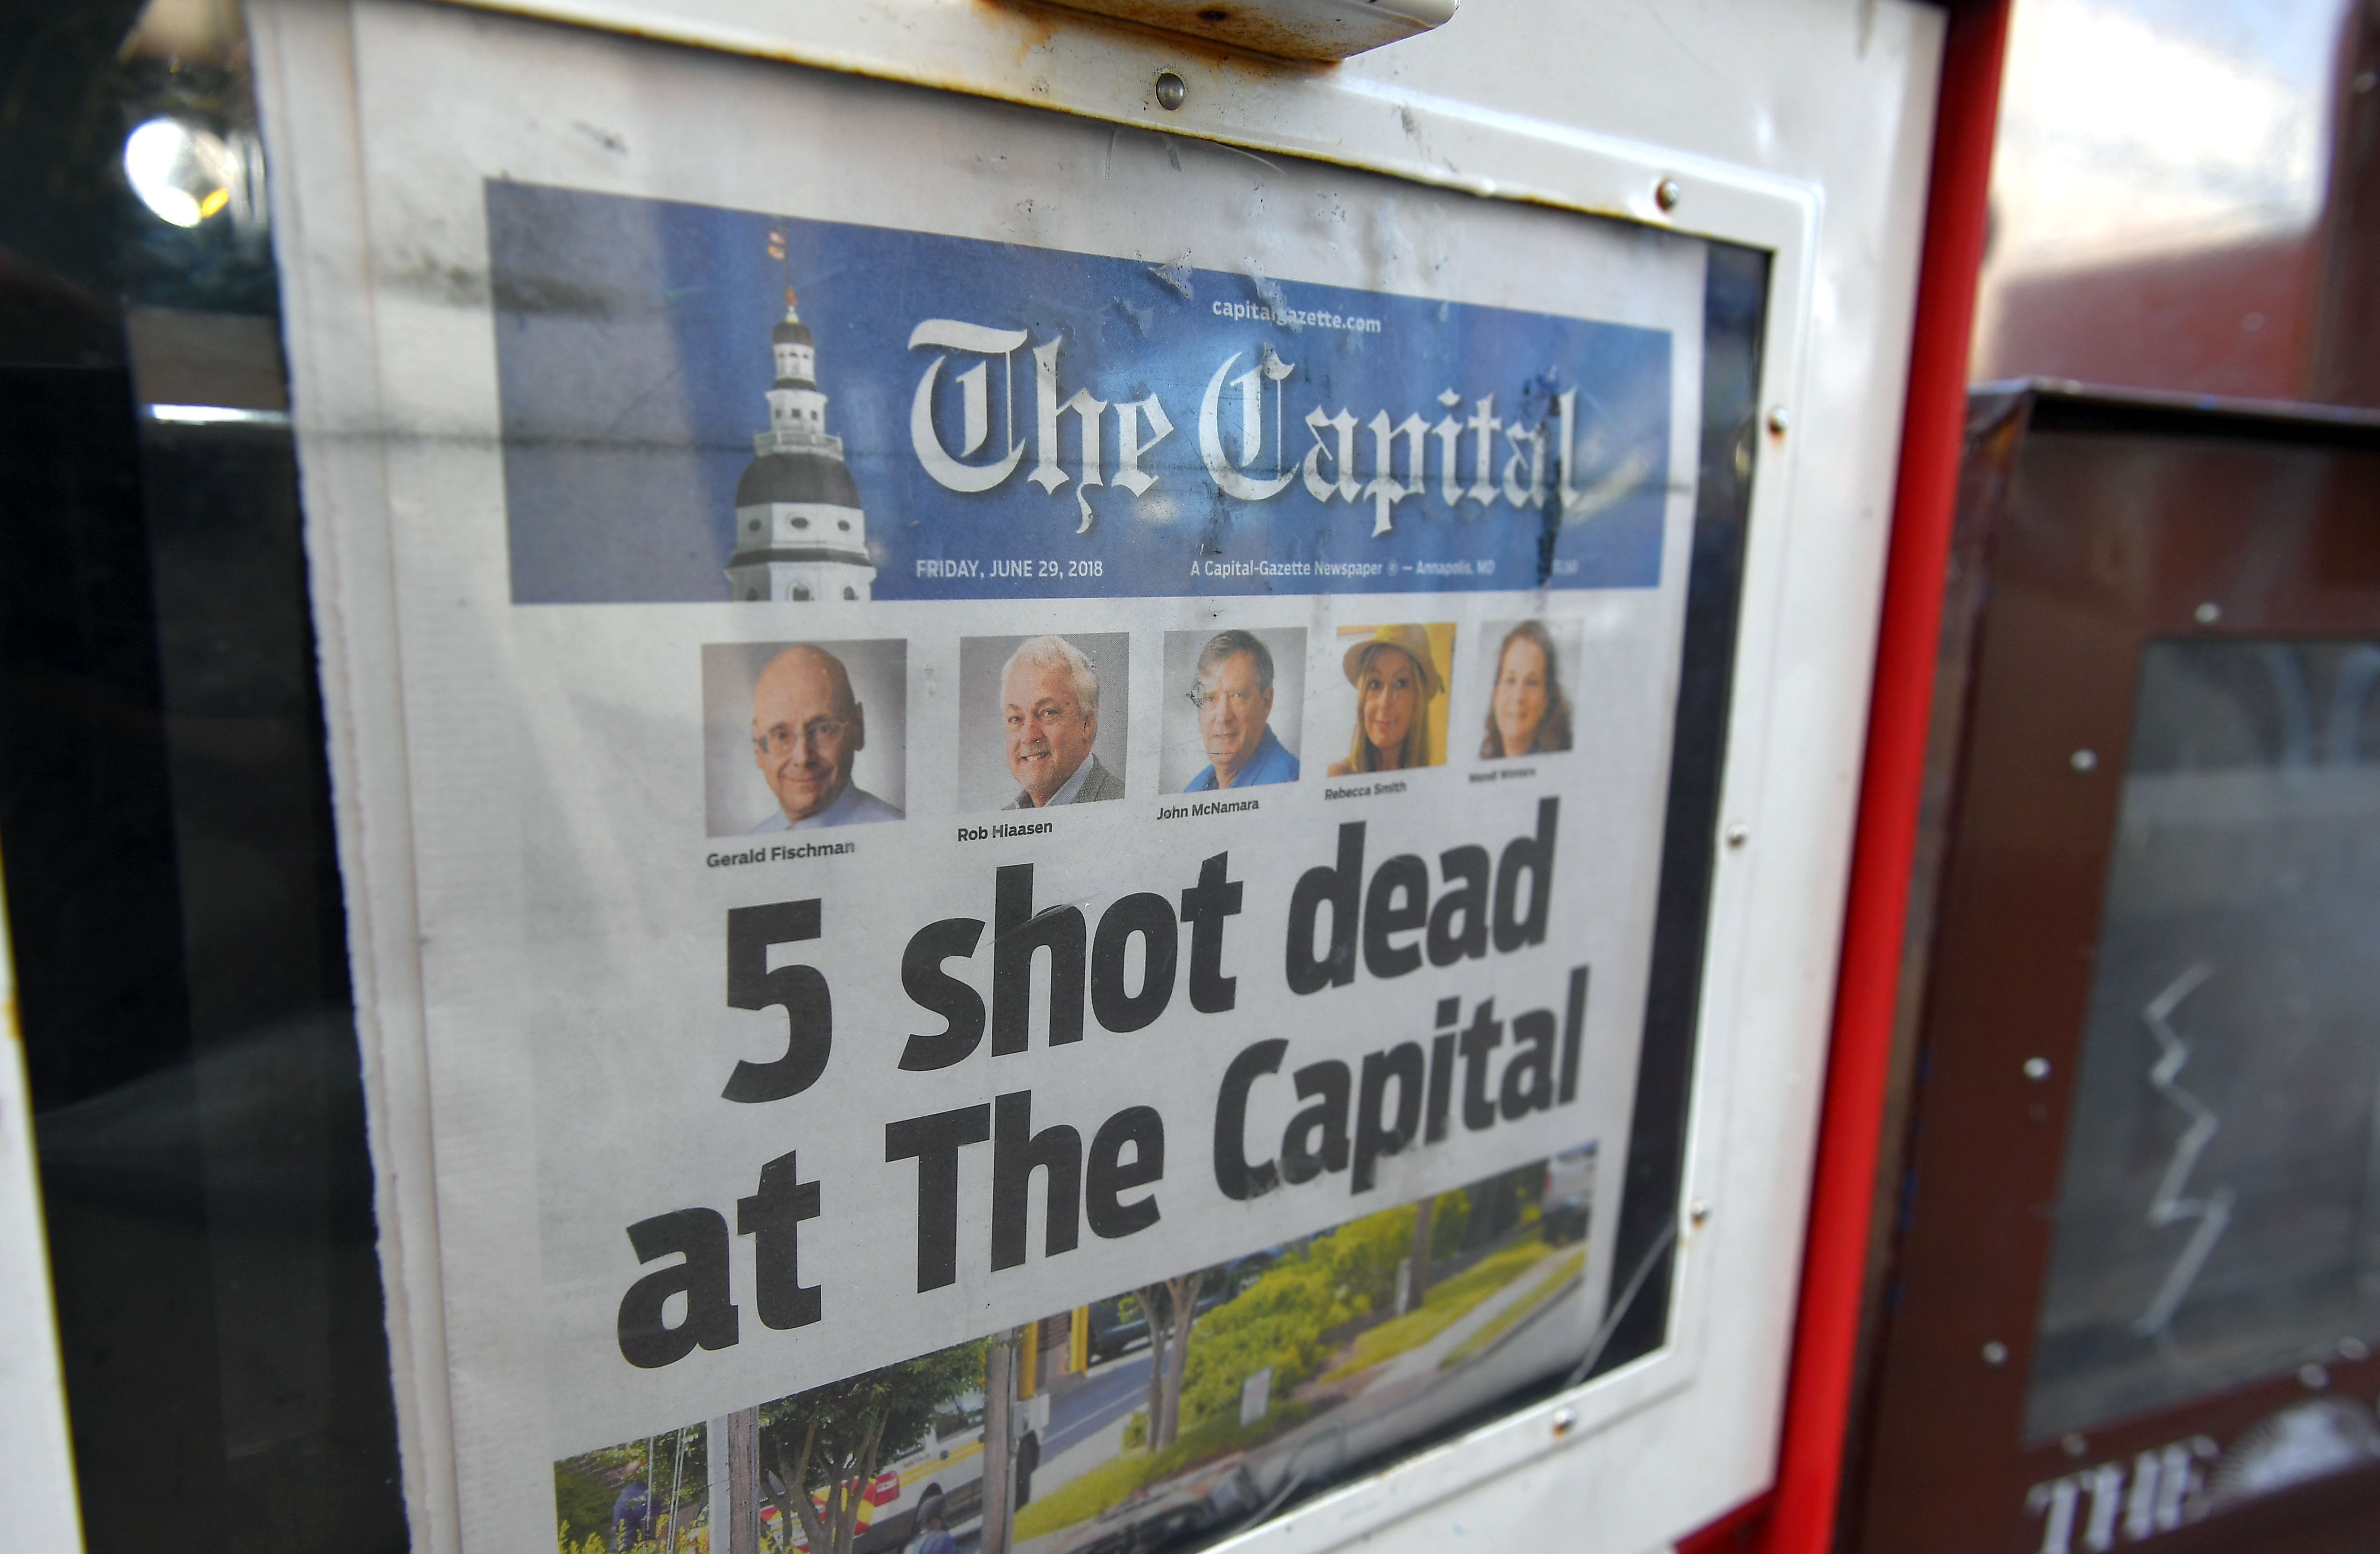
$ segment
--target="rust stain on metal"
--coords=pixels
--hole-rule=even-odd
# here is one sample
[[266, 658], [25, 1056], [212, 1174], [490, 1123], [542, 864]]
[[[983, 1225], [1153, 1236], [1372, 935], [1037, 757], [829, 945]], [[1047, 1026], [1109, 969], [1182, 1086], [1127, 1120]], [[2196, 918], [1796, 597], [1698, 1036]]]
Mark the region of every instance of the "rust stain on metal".
[[1012, 24], [1016, 46], [1014, 63], [1022, 67], [1029, 55], [1052, 44], [1062, 24], [1061, 18], [1041, 6], [1002, 3], [998, 0], [981, 0], [986, 8], [1002, 14], [1002, 19]]

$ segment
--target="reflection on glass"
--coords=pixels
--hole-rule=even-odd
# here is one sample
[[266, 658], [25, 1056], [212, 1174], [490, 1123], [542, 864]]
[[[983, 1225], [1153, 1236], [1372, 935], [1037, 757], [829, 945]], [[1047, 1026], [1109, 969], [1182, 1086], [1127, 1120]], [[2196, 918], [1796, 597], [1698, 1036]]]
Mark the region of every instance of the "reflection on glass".
[[2313, 1361], [2357, 1354], [2380, 1332], [2380, 1041], [2371, 993], [2380, 939], [2380, 647], [2365, 642], [2153, 644], [2144, 659], [2106, 899], [2024, 1427], [2031, 1440], [2169, 1406]]
[[232, 200], [232, 187], [240, 172], [228, 143], [211, 132], [163, 116], [145, 121], [128, 136], [123, 159], [128, 180], [141, 200], [162, 219], [178, 227], [191, 227], [221, 212]]

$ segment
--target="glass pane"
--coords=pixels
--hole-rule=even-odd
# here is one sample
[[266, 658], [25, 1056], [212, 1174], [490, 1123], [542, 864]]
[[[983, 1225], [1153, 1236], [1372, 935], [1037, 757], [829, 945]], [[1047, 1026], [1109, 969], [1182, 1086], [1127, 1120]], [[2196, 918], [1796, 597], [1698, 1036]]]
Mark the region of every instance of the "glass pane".
[[2380, 1328], [2380, 1043], [2371, 990], [2380, 943], [2380, 646], [2351, 642], [2188, 642], [2152, 644], [2143, 662], [2043, 1305], [2026, 1417], [2031, 1439], [2173, 1405], [2342, 1353], [2355, 1356]]
[[386, 1554], [407, 1547], [356, 1041], [264, 178], [241, 7], [225, 0], [56, 0], [0, 7], [0, 842], [82, 1518], [91, 1554], [200, 1541], [232, 1554]]

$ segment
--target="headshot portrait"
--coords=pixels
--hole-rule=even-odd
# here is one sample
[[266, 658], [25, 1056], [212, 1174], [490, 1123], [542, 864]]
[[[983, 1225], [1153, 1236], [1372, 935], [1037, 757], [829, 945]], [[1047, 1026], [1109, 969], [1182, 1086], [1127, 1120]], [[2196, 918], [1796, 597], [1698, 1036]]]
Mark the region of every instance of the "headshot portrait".
[[1485, 661], [1484, 735], [1478, 751], [1482, 759], [1500, 759], [1566, 752], [1572, 747], [1572, 710], [1568, 688], [1579, 682], [1580, 636], [1576, 625], [1549, 625], [1535, 618], [1517, 621], [1486, 623], [1482, 640], [1497, 644], [1492, 657]]
[[1201, 792], [1297, 782], [1299, 775], [1307, 634], [1302, 627], [1167, 632], [1163, 670], [1165, 696], [1160, 783], [1161, 793]]
[[1318, 735], [1335, 748], [1343, 728], [1348, 755], [1328, 765], [1328, 775], [1338, 776], [1439, 765], [1445, 760], [1447, 686], [1455, 626], [1445, 624], [1340, 627], [1338, 636], [1346, 692], [1333, 692], [1318, 710]]
[[963, 810], [1024, 809], [1111, 800], [1124, 797], [1129, 693], [1128, 637], [1123, 632], [967, 638], [961, 641], [959, 790]]
[[902, 639], [807, 643], [709, 644], [702, 649], [707, 830], [714, 837], [849, 826], [904, 819], [905, 801], [906, 644]]

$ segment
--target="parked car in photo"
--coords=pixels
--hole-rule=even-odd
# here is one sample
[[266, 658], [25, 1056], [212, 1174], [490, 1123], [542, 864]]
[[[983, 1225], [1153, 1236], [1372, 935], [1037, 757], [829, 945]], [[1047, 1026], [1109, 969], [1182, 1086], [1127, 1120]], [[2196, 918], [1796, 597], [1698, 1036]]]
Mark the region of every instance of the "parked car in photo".
[[920, 1528], [917, 1512], [932, 1499], [940, 1498], [946, 1521], [953, 1528], [981, 1512], [985, 1394], [972, 1390], [944, 1403], [923, 1439], [884, 1466], [884, 1474], [894, 1480], [893, 1492], [853, 1545], [854, 1554], [877, 1554], [903, 1548]]

